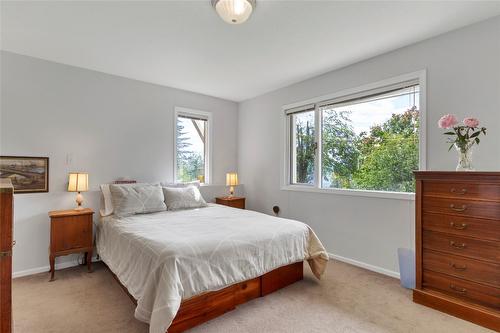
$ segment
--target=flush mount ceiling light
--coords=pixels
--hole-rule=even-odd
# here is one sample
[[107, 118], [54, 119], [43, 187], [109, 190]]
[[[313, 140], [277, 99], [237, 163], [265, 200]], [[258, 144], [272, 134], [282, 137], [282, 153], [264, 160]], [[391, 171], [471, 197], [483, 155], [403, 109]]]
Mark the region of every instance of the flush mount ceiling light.
[[230, 24], [240, 24], [245, 22], [250, 16], [255, 8], [256, 4], [256, 0], [211, 0], [212, 5], [215, 9], [219, 16], [226, 22]]

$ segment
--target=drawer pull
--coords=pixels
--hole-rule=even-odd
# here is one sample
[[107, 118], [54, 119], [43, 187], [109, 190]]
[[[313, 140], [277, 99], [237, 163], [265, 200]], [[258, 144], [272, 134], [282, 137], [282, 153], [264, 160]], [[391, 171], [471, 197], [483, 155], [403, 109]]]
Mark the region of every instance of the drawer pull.
[[458, 271], [463, 271], [467, 269], [467, 266], [466, 265], [460, 266], [454, 263], [453, 263], [451, 264], [450, 264], [452, 268], [453, 268]]
[[455, 229], [458, 230], [462, 230], [466, 229], [468, 225], [466, 223], [458, 224], [453, 223], [455, 222], [450, 222], [450, 226]]
[[452, 284], [450, 284], [449, 288], [454, 291], [461, 294], [465, 294], [467, 293], [467, 289], [463, 288], [460, 288]]
[[464, 188], [463, 188], [459, 191], [458, 192], [455, 188], [451, 188], [450, 192], [456, 194], [461, 195], [465, 195], [467, 192], [468, 191]]
[[451, 246], [457, 249], [464, 249], [468, 246], [464, 243], [458, 244], [453, 241], [451, 241], [449, 242], [450, 246]]
[[454, 206], [456, 205], [452, 204], [451, 203], [450, 207], [453, 211], [460, 212], [462, 212], [466, 210], [467, 208], [467, 207], [464, 203], [464, 205], [461, 206], [463, 207], [458, 208]]

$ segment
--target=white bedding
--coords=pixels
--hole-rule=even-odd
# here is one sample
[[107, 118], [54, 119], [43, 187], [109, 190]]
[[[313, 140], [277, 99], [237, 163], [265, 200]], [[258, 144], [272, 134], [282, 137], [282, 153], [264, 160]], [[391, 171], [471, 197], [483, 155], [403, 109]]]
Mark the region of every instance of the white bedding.
[[179, 211], [169, 211], [118, 218], [113, 216], [103, 217], [98, 227], [97, 238], [97, 249], [100, 256], [137, 301], [135, 318], [150, 324], [150, 333], [164, 333], [170, 325], [179, 308], [181, 301], [208, 291], [214, 291], [242, 281], [254, 278], [279, 267], [307, 259], [314, 274], [319, 278], [325, 269], [328, 256], [324, 248], [312, 230], [305, 224], [291, 220], [278, 218], [251, 211], [212, 204], [205, 208]]

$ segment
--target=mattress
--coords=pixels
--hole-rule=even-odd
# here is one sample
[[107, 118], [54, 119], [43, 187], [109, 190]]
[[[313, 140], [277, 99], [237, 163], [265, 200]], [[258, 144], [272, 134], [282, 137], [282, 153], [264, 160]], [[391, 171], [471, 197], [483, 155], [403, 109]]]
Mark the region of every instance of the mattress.
[[182, 301], [205, 292], [219, 290], [233, 284], [260, 276], [274, 269], [307, 259], [315, 276], [319, 278], [325, 269], [328, 256], [323, 246], [310, 227], [301, 222], [279, 218], [247, 210], [243, 210], [209, 203], [208, 207], [196, 209], [143, 214], [122, 218], [111, 216], [101, 218], [97, 228], [96, 242], [98, 254], [137, 301], [135, 315], [137, 319], [150, 324], [150, 333], [164, 333], [173, 321]]

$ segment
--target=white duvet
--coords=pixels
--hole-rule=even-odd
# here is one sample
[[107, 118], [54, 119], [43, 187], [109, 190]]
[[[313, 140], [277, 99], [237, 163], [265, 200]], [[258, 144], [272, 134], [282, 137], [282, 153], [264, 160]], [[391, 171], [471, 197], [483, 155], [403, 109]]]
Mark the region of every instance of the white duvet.
[[169, 212], [136, 215], [124, 218], [104, 217], [99, 224], [97, 235], [97, 249], [100, 256], [137, 301], [135, 318], [150, 324], [150, 333], [165, 333], [178, 311], [181, 301], [208, 291], [214, 291], [239, 282], [257, 277], [276, 268], [307, 259], [314, 274], [319, 278], [325, 269], [328, 256], [324, 248], [312, 230], [305, 224], [291, 220], [278, 218], [251, 211], [211, 204], [206, 208]]

